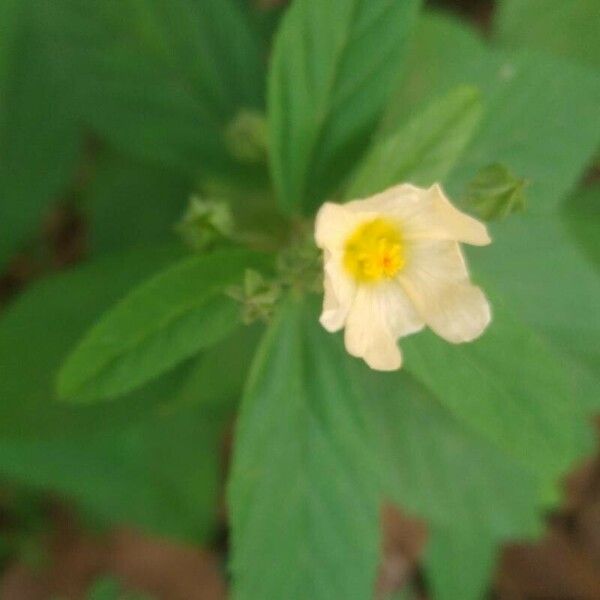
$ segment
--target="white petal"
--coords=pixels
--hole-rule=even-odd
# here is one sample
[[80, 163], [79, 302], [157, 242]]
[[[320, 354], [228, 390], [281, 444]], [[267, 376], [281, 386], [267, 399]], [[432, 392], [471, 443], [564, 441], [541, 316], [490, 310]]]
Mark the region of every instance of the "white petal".
[[417, 311], [414, 305], [397, 281], [392, 281], [383, 283], [377, 286], [374, 300], [380, 313], [383, 315], [384, 321], [389, 327], [394, 338], [404, 337], [420, 331], [426, 324]]
[[401, 353], [390, 330], [383, 321], [382, 315], [379, 311], [373, 296], [373, 288], [364, 286], [358, 290], [347, 320], [345, 332], [345, 343], [347, 351], [352, 355], [364, 359], [371, 368], [384, 371], [399, 369], [402, 363]]
[[401, 184], [390, 188], [380, 193], [364, 199], [355, 200], [347, 203], [345, 206], [349, 211], [356, 213], [373, 213], [381, 217], [383, 213], [396, 213], [404, 207], [409, 207], [418, 203], [420, 195], [424, 190], [409, 184]]
[[342, 249], [348, 238], [361, 222], [369, 218], [347, 209], [346, 205], [342, 205], [328, 202], [321, 207], [316, 216], [315, 229], [315, 239], [316, 243], [319, 248], [328, 248], [332, 250]]
[[407, 240], [417, 239], [453, 240], [475, 245], [486, 245], [492, 242], [484, 224], [454, 207], [445, 195], [441, 187], [437, 184], [428, 189], [419, 191], [418, 207], [413, 205], [409, 214], [407, 202], [403, 221], [405, 230], [404, 235]]
[[353, 201], [345, 205], [346, 210], [356, 213], [376, 213], [398, 221], [406, 240], [419, 239], [453, 240], [476, 245], [488, 245], [491, 240], [484, 224], [455, 208], [445, 195], [441, 187], [437, 184], [428, 189], [419, 188], [409, 184], [402, 184], [366, 199]]
[[398, 337], [408, 335], [422, 329], [424, 323], [399, 285], [395, 282], [381, 285], [362, 286], [358, 289], [346, 322], [345, 341], [348, 352], [352, 355], [364, 359], [371, 368], [378, 370], [395, 370], [401, 367], [402, 361], [401, 353], [397, 343]]
[[407, 267], [398, 278], [402, 286], [420, 314], [430, 328], [442, 337], [451, 342], [456, 343], [471, 341], [481, 335], [491, 320], [491, 312], [489, 304], [481, 289], [470, 283], [467, 268], [458, 243], [443, 241], [423, 241], [412, 243], [409, 247], [409, 255], [407, 259]]
[[356, 287], [352, 279], [346, 275], [343, 269], [341, 255], [326, 250], [325, 255], [324, 302], [320, 322], [327, 331], [334, 332], [340, 330], [344, 325], [355, 295]]

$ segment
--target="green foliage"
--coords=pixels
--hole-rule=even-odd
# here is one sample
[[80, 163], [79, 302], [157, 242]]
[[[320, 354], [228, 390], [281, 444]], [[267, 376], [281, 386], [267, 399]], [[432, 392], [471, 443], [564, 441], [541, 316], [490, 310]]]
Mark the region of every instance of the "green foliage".
[[8, 481], [19, 482], [35, 489], [49, 489], [62, 498], [73, 502], [95, 521], [107, 525], [131, 524], [155, 534], [202, 541], [214, 533], [219, 476], [219, 459], [220, 435], [223, 429], [222, 418], [208, 415], [197, 407], [166, 416], [158, 414], [120, 430], [79, 434], [47, 440], [0, 440], [0, 472]]
[[272, 176], [282, 204], [285, 208], [311, 212], [340, 184], [362, 152], [399, 73], [404, 55], [404, 40], [411, 28], [419, 1], [361, 0], [297, 0], [290, 8], [281, 25], [274, 49], [269, 82], [269, 110]]
[[592, 159], [600, 141], [600, 79], [595, 72], [546, 55], [489, 49], [465, 26], [438, 15], [426, 15], [421, 21], [414, 36], [405, 77], [388, 111], [386, 121], [388, 128], [394, 127], [425, 101], [460, 84], [471, 84], [481, 89], [486, 110], [481, 124], [459, 163], [447, 180], [447, 186], [452, 195], [460, 197], [468, 183], [480, 169], [494, 163], [500, 163], [531, 183], [527, 190], [531, 212], [539, 213], [555, 211], [563, 198], [573, 188]]
[[463, 202], [466, 208], [482, 219], [488, 221], [506, 218], [514, 213], [523, 211], [526, 207], [525, 188], [527, 182], [513, 175], [507, 168], [500, 164], [494, 164], [482, 169], [468, 185], [466, 197]]
[[504, 301], [487, 286], [486, 291], [490, 294], [494, 313], [494, 321], [484, 336], [475, 342], [454, 347], [429, 332], [405, 340], [402, 345], [405, 352], [406, 370], [415, 376], [441, 403], [466, 424], [486, 437], [547, 481], [554, 481], [558, 475], [570, 466], [576, 453], [576, 445], [573, 415], [578, 410], [570, 392], [569, 381], [562, 367], [560, 359], [533, 331], [514, 318], [504, 305]]
[[[219, 506], [223, 437], [240, 403], [229, 492], [234, 599], [363, 599], [371, 597], [379, 560], [381, 503], [391, 500], [427, 522], [430, 534], [423, 569], [432, 597], [444, 600], [474, 600], [484, 596], [500, 543], [537, 534], [544, 511], [557, 503], [560, 477], [593, 445], [587, 418], [600, 410], [598, 184], [581, 182], [600, 145], [600, 91], [597, 12], [589, 0], [502, 0], [489, 44], [464, 24], [432, 11], [417, 19], [419, 0], [293, 0], [279, 25], [282, 9], [258, 11], [250, 0], [5, 0], [0, 6], [0, 265], [22, 250], [29, 251], [32, 265], [54, 265], [40, 234], [43, 219], [59, 201], [84, 218], [85, 263], [33, 282], [2, 309], [0, 328], [0, 476], [9, 483], [71, 501], [88, 520], [108, 525], [129, 523], [152, 532], [197, 542], [211, 539]], [[325, 198], [362, 197], [403, 181], [425, 186], [438, 182], [469, 211], [485, 218], [507, 216], [490, 223], [492, 246], [467, 250], [473, 277], [491, 299], [494, 322], [482, 338], [471, 344], [450, 345], [426, 331], [400, 342], [406, 358], [401, 373], [377, 374], [346, 354], [340, 336], [329, 335], [317, 324], [322, 272], [309, 221]], [[123, 596], [111, 581], [98, 583], [95, 600]], [[164, 244], [179, 234], [191, 243], [194, 255]], [[523, 181], [527, 182], [527, 211], [519, 213]]]
[[113, 252], [147, 244], [163, 244], [173, 239], [173, 224], [181, 217], [186, 206], [192, 183], [185, 177], [166, 169], [127, 158], [108, 151], [100, 156], [95, 167], [94, 178], [86, 193], [82, 203], [90, 225], [90, 240], [92, 251], [98, 253]]
[[207, 0], [199, 3], [194, 0], [104, 0], [86, 6], [76, 0], [58, 0], [52, 3], [42, 3], [35, 8], [44, 16], [55, 39], [63, 47], [64, 57], [76, 83], [72, 93], [77, 105], [79, 117], [103, 137], [124, 151], [140, 158], [161, 163], [194, 175], [200, 166], [208, 171], [225, 169], [229, 161], [223, 142], [223, 129], [241, 107], [261, 107], [264, 84], [264, 77], [258, 42], [243, 13], [231, 0]]
[[[586, 365], [597, 374], [600, 363], [600, 354], [597, 342], [600, 331], [600, 320], [597, 309], [597, 299], [600, 294], [600, 282], [597, 271], [580, 250], [571, 243], [567, 229], [559, 217], [525, 215], [520, 217], [514, 217], [493, 229], [494, 243], [484, 252], [473, 253], [471, 257], [472, 266], [477, 275], [491, 281], [508, 306], [524, 320], [553, 342], [556, 351], [562, 354], [571, 354], [582, 365]], [[598, 397], [596, 392], [595, 399], [597, 407]]]
[[351, 198], [363, 197], [383, 190], [401, 181], [411, 182], [416, 185], [427, 186], [443, 180], [457, 162], [473, 134], [481, 118], [482, 110], [479, 94], [475, 88], [459, 87], [443, 97], [434, 101], [426, 108], [400, 127], [397, 131], [385, 132], [373, 146], [357, 171], [345, 196]]
[[0, 321], [0, 431], [4, 437], [24, 436], [42, 438], [66, 433], [91, 431], [128, 422], [142, 411], [164, 400], [170, 386], [168, 381], [159, 382], [156, 387], [141, 390], [139, 395], [129, 397], [108, 411], [103, 407], [71, 407], [55, 402], [55, 378], [62, 361], [85, 331], [115, 302], [133, 286], [180, 256], [178, 249], [161, 247], [154, 249], [144, 249], [110, 255], [61, 275], [55, 275], [34, 285], [2, 313]]
[[496, 40], [507, 47], [521, 47], [547, 51], [568, 58], [580, 61], [596, 69], [600, 68], [600, 47], [598, 43], [598, 33], [600, 29], [600, 12], [597, 0], [500, 0], [496, 22]]
[[365, 425], [361, 418], [361, 398], [350, 383], [343, 350], [319, 328], [313, 311], [308, 312], [297, 299], [289, 299], [281, 308], [259, 349], [250, 377], [237, 425], [235, 454], [229, 492], [233, 533], [234, 599], [276, 598], [321, 600], [337, 598], [362, 600], [371, 596], [378, 559], [378, 490]]
[[563, 212], [565, 220], [575, 239], [581, 246], [598, 270], [600, 267], [600, 245], [598, 237], [598, 229], [600, 225], [600, 183], [595, 183], [579, 190], [565, 203]]
[[538, 529], [538, 502], [534, 480], [529, 473], [482, 436], [471, 431], [430, 393], [405, 373], [375, 374], [359, 364], [357, 385], [363, 386], [365, 404], [373, 424], [373, 442], [380, 447], [380, 464], [384, 467], [388, 494], [410, 514], [426, 519], [429, 525], [429, 541], [426, 560], [430, 568], [427, 576], [432, 582], [435, 599], [481, 598], [489, 577], [497, 544], [503, 540], [531, 535]]
[[224, 294], [226, 287], [241, 279], [246, 267], [264, 265], [263, 257], [246, 251], [230, 249], [186, 259], [152, 278], [133, 291], [103, 318], [80, 343], [61, 369], [58, 382], [59, 396], [79, 402], [86, 402], [117, 397], [136, 388], [163, 373], [199, 351], [225, 338], [240, 322], [238, 304]]
[[2, 27], [0, 41], [0, 267], [4, 267], [10, 256], [27, 242], [35, 230], [39, 217], [67, 186], [76, 164], [78, 148], [77, 127], [71, 117], [73, 105], [63, 99], [62, 89], [67, 83], [64, 76], [51, 61], [55, 49], [45, 29], [43, 18], [28, 9], [28, 3], [17, 0], [6, 0], [0, 8], [0, 21]]

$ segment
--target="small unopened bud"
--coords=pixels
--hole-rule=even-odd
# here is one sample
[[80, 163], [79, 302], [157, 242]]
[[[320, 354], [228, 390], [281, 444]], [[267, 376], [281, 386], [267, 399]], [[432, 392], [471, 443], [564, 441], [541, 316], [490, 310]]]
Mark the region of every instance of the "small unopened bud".
[[518, 177], [511, 173], [508, 168], [500, 164], [495, 164], [482, 168], [468, 186], [466, 198], [464, 203], [466, 208], [484, 220], [488, 221], [503, 219], [512, 214], [523, 211], [526, 206], [525, 189], [527, 185], [526, 180]]
[[206, 200], [194, 195], [190, 199], [187, 211], [176, 227], [186, 243], [194, 249], [198, 251], [206, 249], [218, 241], [230, 238], [233, 233], [233, 221], [229, 205], [222, 201]]
[[225, 137], [228, 150], [234, 158], [243, 163], [253, 164], [266, 162], [268, 142], [267, 125], [264, 115], [256, 111], [242, 110], [228, 126], [225, 132]]
[[281, 294], [281, 288], [277, 282], [266, 280], [259, 272], [249, 269], [245, 273], [245, 277], [242, 285], [230, 287], [227, 291], [227, 295], [242, 304], [242, 319], [245, 324], [250, 324], [258, 320], [267, 321], [271, 318], [274, 312], [276, 304]]

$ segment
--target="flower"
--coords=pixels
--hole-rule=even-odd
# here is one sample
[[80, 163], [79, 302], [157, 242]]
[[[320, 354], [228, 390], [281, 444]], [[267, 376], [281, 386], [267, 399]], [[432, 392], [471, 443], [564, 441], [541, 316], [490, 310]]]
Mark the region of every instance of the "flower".
[[491, 241], [484, 224], [454, 208], [439, 185], [424, 189], [403, 183], [366, 199], [355, 200], [346, 204], [324, 203], [316, 217], [315, 242], [324, 252], [324, 303], [320, 322], [330, 333], [345, 328], [345, 347], [350, 354], [364, 359], [371, 368], [378, 370], [396, 370], [402, 365], [402, 356], [396, 340], [419, 331], [426, 325], [443, 338], [452, 343], [469, 342], [480, 336], [492, 319], [490, 306], [482, 290], [471, 283], [459, 242], [475, 245], [488, 245]]

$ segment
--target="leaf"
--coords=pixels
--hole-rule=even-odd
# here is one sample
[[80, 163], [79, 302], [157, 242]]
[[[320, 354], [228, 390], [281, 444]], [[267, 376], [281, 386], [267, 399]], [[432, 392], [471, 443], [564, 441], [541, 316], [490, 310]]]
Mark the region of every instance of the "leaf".
[[271, 170], [280, 201], [285, 208], [310, 212], [341, 182], [362, 152], [386, 101], [402, 62], [406, 39], [420, 3], [415, 0], [296, 0], [284, 18], [276, 40], [271, 67], [268, 92], [271, 142]]
[[80, 402], [88, 402], [117, 397], [164, 373], [185, 359], [227, 337], [240, 323], [240, 307], [224, 293], [225, 288], [241, 279], [245, 269], [260, 266], [263, 262], [261, 256], [244, 250], [230, 249], [186, 259], [150, 279], [128, 295], [110, 311], [88, 333], [69, 357], [61, 369], [58, 380], [59, 397]]
[[457, 189], [465, 184], [481, 167], [494, 162], [503, 163], [520, 176], [531, 182], [527, 192], [532, 212], [549, 213], [557, 209], [561, 200], [572, 190], [593, 158], [600, 141], [600, 78], [596, 73], [561, 61], [540, 56], [514, 55], [498, 55], [490, 68], [496, 77], [489, 90], [488, 110], [478, 134], [466, 151], [464, 160], [453, 174], [450, 185]]
[[569, 378], [561, 363], [560, 356], [531, 329], [514, 317], [500, 296], [490, 293], [494, 290], [484, 286], [493, 306], [493, 321], [482, 337], [470, 344], [452, 345], [428, 331], [401, 341], [405, 357], [405, 368], [463, 423], [489, 440], [545, 481], [553, 482], [570, 467], [581, 450], [575, 439], [575, 423], [581, 415], [572, 396]]
[[600, 29], [600, 13], [597, 0], [500, 0], [495, 20], [496, 40], [506, 47], [520, 47], [540, 50], [554, 53], [560, 56], [578, 61], [596, 69], [600, 68], [600, 47], [598, 43], [598, 33]]
[[378, 489], [359, 405], [361, 400], [348, 378], [344, 356], [331, 338], [320, 331], [313, 314], [307, 315], [299, 300], [289, 299], [281, 308], [264, 339], [252, 370], [238, 422], [229, 497], [232, 522], [234, 594], [236, 600], [263, 598], [328, 600], [338, 598], [362, 600], [371, 596], [378, 559]]
[[490, 50], [465, 26], [461, 26], [444, 17], [429, 15], [422, 19], [415, 37], [403, 85], [393, 99], [394, 115], [388, 113], [386, 128], [393, 127], [429, 98], [447, 91], [460, 84], [474, 85], [482, 90], [486, 111], [482, 123], [456, 168], [448, 179], [447, 186], [452, 196], [459, 197], [467, 184], [481, 168], [493, 163], [502, 163], [515, 173], [529, 181], [528, 194], [530, 209], [533, 213], [553, 212], [578, 181], [594, 155], [600, 141], [600, 79], [596, 73], [556, 58], [528, 53], [503, 52]]
[[141, 159], [161, 163], [186, 174], [195, 176], [199, 168], [221, 170], [232, 167], [223, 144], [222, 130], [241, 107], [263, 107], [264, 71], [260, 55], [260, 44], [240, 9], [230, 0], [124, 0], [103, 0], [85, 6], [76, 0], [58, 0], [40, 7], [51, 31], [63, 48], [65, 68], [75, 83], [70, 92], [76, 100], [80, 118], [119, 149]]
[[425, 563], [427, 568], [426, 577], [432, 587], [432, 596], [441, 600], [476, 600], [483, 597], [490, 578], [497, 547], [506, 540], [531, 536], [539, 531], [539, 499], [535, 474], [528, 472], [508, 455], [468, 429], [430, 393], [404, 372], [376, 373], [355, 362], [354, 374], [363, 390], [363, 401], [373, 425], [373, 443], [379, 446], [388, 494], [405, 510], [427, 522], [429, 534]]
[[32, 285], [7, 307], [0, 316], [0, 433], [3, 438], [30, 437], [41, 439], [52, 436], [91, 432], [122, 426], [138, 417], [142, 410], [150, 411], [171, 392], [171, 383], [166, 380], [110, 406], [86, 407], [69, 406], [56, 402], [55, 387], [56, 373], [66, 354], [98, 317], [131, 288], [157, 270], [165, 267], [181, 256], [181, 252], [174, 247], [160, 247], [114, 254], [40, 281]]
[[174, 225], [181, 217], [187, 205], [189, 193], [192, 188], [191, 181], [167, 169], [134, 161], [113, 153], [109, 153], [100, 157], [95, 173], [95, 177], [83, 201], [90, 222], [92, 249], [97, 252], [114, 252], [138, 245], [164, 243], [174, 237]]
[[203, 352], [201, 356], [195, 361], [195, 365], [187, 377], [173, 402], [174, 407], [185, 406], [201, 405], [207, 410], [232, 412], [238, 405], [241, 398], [252, 360], [263, 328], [258, 324], [236, 330], [233, 335]]
[[199, 406], [167, 415], [149, 414], [124, 428], [111, 431], [78, 433], [49, 440], [11, 440], [3, 438], [0, 442], [0, 473], [5, 480], [22, 483], [33, 489], [46, 491], [72, 502], [97, 523], [114, 526], [127, 523], [154, 534], [195, 541], [205, 540], [215, 532], [219, 481], [219, 451], [224, 424], [223, 417], [208, 416]]
[[595, 266], [597, 271], [600, 270], [600, 245], [597, 234], [600, 226], [600, 183], [596, 183], [575, 192], [563, 208], [564, 219], [569, 230]]
[[513, 174], [503, 165], [496, 163], [483, 168], [468, 185], [466, 195], [461, 204], [481, 219], [488, 221], [505, 219], [513, 213], [522, 212], [526, 209], [526, 195], [525, 190], [527, 182]]
[[597, 373], [600, 362], [600, 352], [597, 341], [600, 334], [600, 319], [597, 308], [597, 299], [600, 295], [600, 279], [597, 272], [577, 247], [572, 244], [565, 226], [557, 216], [541, 216], [525, 215], [519, 218], [513, 217], [492, 230], [493, 244], [483, 252], [472, 253], [471, 262], [474, 271], [481, 277], [485, 276], [503, 296], [507, 305], [529, 324], [553, 342], [558, 351], [571, 355]]
[[62, 99], [62, 88], [66, 83], [52, 61], [55, 49], [43, 28], [43, 23], [28, 2], [9, 1], [1, 3], [0, 14], [3, 29], [0, 44], [0, 199], [0, 268], [33, 234], [42, 214], [66, 187], [75, 169], [79, 148], [78, 128], [72, 116], [73, 106]]
[[353, 179], [345, 196], [355, 198], [371, 195], [400, 182], [410, 182], [417, 185], [428, 186], [443, 180], [459, 159], [465, 147], [471, 138], [481, 118], [482, 108], [478, 91], [469, 87], [460, 87], [433, 102], [396, 131], [385, 134], [373, 146], [362, 163]]

